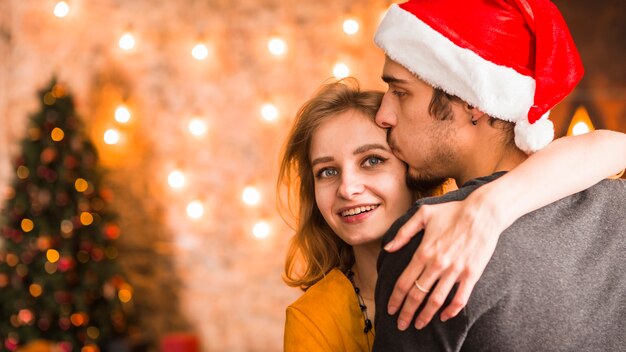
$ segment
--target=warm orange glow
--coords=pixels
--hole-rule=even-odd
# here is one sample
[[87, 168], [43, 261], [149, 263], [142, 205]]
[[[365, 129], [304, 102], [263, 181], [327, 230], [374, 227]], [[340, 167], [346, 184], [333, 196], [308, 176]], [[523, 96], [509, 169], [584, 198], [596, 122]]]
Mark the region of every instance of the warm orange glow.
[[26, 218], [21, 221], [21, 227], [24, 232], [29, 232], [33, 230], [34, 228], [34, 224], [32, 220]]
[[75, 182], [75, 189], [79, 192], [85, 192], [88, 188], [88, 182], [82, 178], [77, 178]]
[[51, 137], [53, 141], [58, 142], [64, 139], [64, 134], [63, 130], [57, 127], [58, 128], [54, 128], [51, 133]]
[[595, 129], [592, 122], [587, 110], [582, 104], [576, 110], [568, 128], [567, 135], [578, 135], [582, 134], [587, 133]]
[[80, 222], [85, 226], [87, 226], [92, 224], [94, 219], [92, 214], [88, 212], [82, 212], [80, 216]]
[[34, 283], [29, 286], [29, 290], [30, 294], [34, 297], [38, 297], [42, 294], [43, 290], [41, 286], [42, 285], [36, 284]]
[[49, 262], [51, 263], [55, 263], [59, 260], [60, 256], [59, 252], [57, 250], [53, 249], [49, 249], [46, 253], [46, 257]]

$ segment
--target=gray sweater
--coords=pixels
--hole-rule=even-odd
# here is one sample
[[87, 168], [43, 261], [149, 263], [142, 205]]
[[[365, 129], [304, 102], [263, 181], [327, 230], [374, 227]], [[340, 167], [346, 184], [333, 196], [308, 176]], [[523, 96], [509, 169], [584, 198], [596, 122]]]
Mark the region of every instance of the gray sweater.
[[[403, 333], [396, 328], [397, 315], [389, 316], [384, 308], [376, 310], [374, 351], [626, 351], [626, 182], [622, 180], [606, 180], [587, 190], [568, 197], [522, 217], [504, 232], [500, 238], [494, 254], [473, 292], [465, 309], [454, 319], [442, 324], [438, 313], [428, 326], [418, 332], [412, 325]], [[398, 253], [381, 252], [378, 263], [379, 277], [376, 290], [376, 306], [386, 307], [395, 282], [411, 258], [423, 236], [423, 231]], [[470, 181], [457, 191], [439, 197], [426, 199], [419, 202], [390, 228], [383, 241], [383, 245], [393, 238], [401, 225], [425, 203], [437, 203], [463, 199], [479, 186], [499, 177], [502, 172], [491, 176]]]

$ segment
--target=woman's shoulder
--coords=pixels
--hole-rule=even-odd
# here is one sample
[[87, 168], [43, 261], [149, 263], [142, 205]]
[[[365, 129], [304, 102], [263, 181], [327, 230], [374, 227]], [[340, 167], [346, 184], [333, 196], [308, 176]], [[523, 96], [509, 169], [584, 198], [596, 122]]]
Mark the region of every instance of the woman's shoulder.
[[288, 307], [299, 310], [307, 310], [311, 309], [318, 310], [322, 307], [326, 309], [332, 309], [333, 307], [342, 306], [342, 303], [348, 303], [354, 299], [354, 294], [352, 284], [341, 270], [337, 269], [333, 269], [323, 278], [312, 286]]

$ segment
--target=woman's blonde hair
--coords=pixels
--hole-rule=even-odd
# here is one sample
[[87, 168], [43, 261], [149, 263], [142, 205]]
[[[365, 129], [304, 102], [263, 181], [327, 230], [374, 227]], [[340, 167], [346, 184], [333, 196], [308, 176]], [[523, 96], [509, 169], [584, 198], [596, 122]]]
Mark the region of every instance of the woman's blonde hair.
[[316, 204], [314, 178], [309, 152], [312, 138], [319, 125], [328, 119], [347, 111], [357, 111], [374, 119], [383, 97], [383, 93], [378, 91], [361, 90], [357, 80], [353, 78], [344, 79], [323, 85], [310, 100], [306, 102], [297, 113], [285, 145], [277, 182], [277, 197], [281, 216], [295, 229], [295, 235], [291, 240], [287, 254], [283, 278], [288, 285], [306, 290], [326, 275], [331, 269], [336, 268], [346, 272], [354, 263], [354, 255], [351, 247], [336, 235], [324, 219]]

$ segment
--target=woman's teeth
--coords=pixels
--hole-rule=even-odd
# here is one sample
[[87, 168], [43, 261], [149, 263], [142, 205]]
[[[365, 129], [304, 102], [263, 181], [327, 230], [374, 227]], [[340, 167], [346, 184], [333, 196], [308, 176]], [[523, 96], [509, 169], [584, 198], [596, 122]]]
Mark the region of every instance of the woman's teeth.
[[341, 216], [344, 216], [342, 217], [357, 215], [361, 213], [370, 211], [378, 207], [378, 205], [369, 205], [367, 206], [363, 206], [351, 209], [341, 212]]

